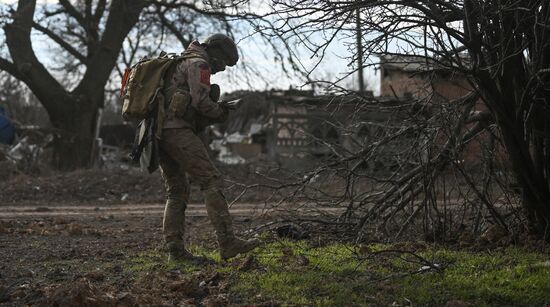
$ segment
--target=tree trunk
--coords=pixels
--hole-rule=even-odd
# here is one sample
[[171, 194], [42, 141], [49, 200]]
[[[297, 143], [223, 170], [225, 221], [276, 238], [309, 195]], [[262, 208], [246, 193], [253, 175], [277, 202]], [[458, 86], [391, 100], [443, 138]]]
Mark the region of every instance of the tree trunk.
[[[521, 199], [523, 208], [525, 209], [529, 224], [529, 228], [531, 232], [536, 234], [543, 238], [550, 239], [549, 233], [550, 231], [550, 194], [547, 187], [547, 181], [545, 177], [540, 175], [539, 170], [535, 169], [529, 150], [525, 153], [522, 149], [530, 147], [525, 141], [521, 139], [516, 130], [511, 127], [510, 123], [500, 122], [499, 124], [505, 146], [508, 152], [508, 158], [516, 177], [517, 183], [521, 189]], [[534, 148], [531, 150], [538, 150]], [[536, 153], [531, 154], [536, 155]]]
[[64, 170], [73, 170], [79, 168], [85, 168], [93, 165], [91, 160], [94, 141], [97, 116], [103, 94], [101, 89], [97, 90], [102, 95], [96, 95], [95, 100], [92, 96], [78, 95], [64, 95], [63, 99], [64, 103], [62, 108], [47, 108], [52, 123], [56, 130], [53, 143], [54, 147], [53, 164], [57, 169]]
[[534, 195], [532, 191], [528, 190], [522, 190], [522, 201], [527, 211], [527, 216], [529, 220], [529, 231], [548, 241], [550, 240], [550, 210], [548, 207], [549, 200], [547, 199], [542, 202], [538, 200], [537, 195]]
[[86, 168], [92, 165], [90, 160], [94, 139], [94, 129], [91, 127], [95, 127], [94, 120], [95, 114], [80, 114], [72, 116], [74, 117], [62, 122], [62, 127], [54, 127], [59, 129], [54, 138], [54, 153], [52, 163], [55, 168], [61, 170], [73, 170], [79, 168]]

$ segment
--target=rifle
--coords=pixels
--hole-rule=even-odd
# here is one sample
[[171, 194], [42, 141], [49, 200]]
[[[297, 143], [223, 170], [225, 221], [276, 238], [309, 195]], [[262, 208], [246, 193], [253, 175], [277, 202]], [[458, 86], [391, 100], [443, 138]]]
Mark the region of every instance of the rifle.
[[156, 120], [154, 116], [143, 120], [137, 125], [134, 141], [130, 155], [131, 160], [135, 163], [139, 163], [142, 169], [152, 173], [159, 167], [158, 148], [158, 142], [154, 132], [156, 125]]

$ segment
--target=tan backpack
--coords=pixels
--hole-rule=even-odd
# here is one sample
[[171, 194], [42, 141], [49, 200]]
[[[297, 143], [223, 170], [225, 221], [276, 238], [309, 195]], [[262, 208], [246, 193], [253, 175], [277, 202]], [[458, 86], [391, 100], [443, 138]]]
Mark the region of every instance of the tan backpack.
[[154, 116], [153, 112], [156, 110], [159, 98], [163, 98], [164, 77], [171, 64], [175, 63], [180, 56], [164, 54], [154, 58], [146, 58], [141, 60], [136, 64], [130, 68], [126, 69], [121, 83], [120, 96], [123, 102], [122, 113], [122, 117], [126, 120], [141, 120]]

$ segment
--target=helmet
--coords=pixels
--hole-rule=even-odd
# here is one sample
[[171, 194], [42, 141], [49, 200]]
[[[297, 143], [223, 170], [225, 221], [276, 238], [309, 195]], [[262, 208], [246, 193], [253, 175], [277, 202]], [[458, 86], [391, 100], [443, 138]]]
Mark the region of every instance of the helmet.
[[213, 47], [217, 48], [224, 54], [227, 66], [234, 66], [237, 62], [239, 58], [238, 51], [235, 42], [228, 36], [224, 34], [218, 33], [210, 36], [205, 39], [204, 44], [208, 47]]

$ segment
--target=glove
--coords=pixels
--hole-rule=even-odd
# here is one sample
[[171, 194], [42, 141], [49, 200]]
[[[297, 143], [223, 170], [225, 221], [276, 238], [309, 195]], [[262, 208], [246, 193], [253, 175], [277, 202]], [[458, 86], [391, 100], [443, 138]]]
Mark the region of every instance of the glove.
[[215, 84], [211, 84], [210, 89], [209, 97], [210, 97], [212, 101], [217, 102], [219, 99], [221, 94], [221, 90], [219, 85]]

